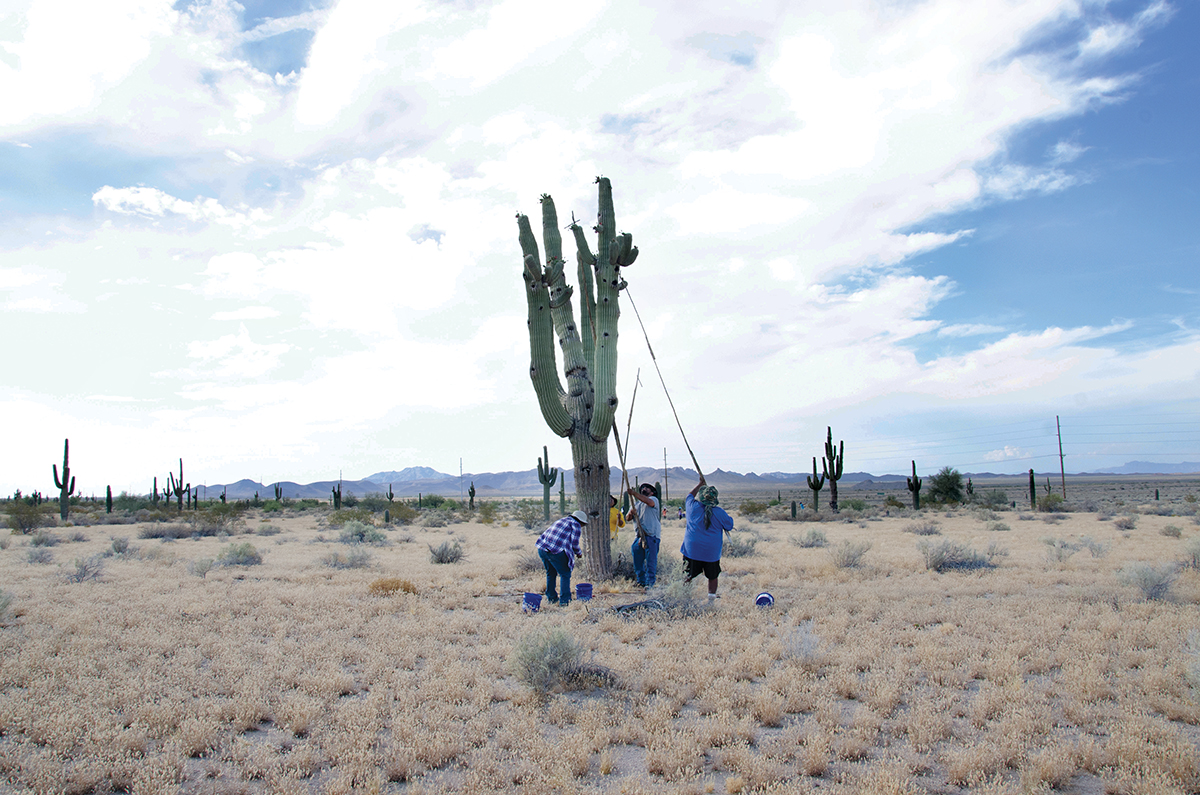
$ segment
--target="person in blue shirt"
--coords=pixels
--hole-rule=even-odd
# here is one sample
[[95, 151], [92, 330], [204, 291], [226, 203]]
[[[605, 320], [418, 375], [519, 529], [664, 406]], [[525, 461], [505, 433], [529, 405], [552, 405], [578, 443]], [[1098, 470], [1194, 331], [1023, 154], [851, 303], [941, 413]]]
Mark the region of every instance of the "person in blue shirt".
[[687, 583], [703, 572], [708, 581], [709, 601], [717, 599], [718, 579], [721, 571], [720, 560], [723, 547], [723, 534], [733, 529], [733, 520], [726, 511], [718, 506], [718, 493], [716, 488], [707, 485], [702, 473], [699, 482], [685, 499], [686, 525], [681, 548]]
[[546, 599], [552, 603], [556, 601], [564, 607], [569, 604], [571, 592], [571, 574], [575, 559], [582, 557], [580, 546], [580, 537], [583, 525], [587, 524], [587, 514], [580, 509], [558, 520], [548, 527], [534, 542], [546, 571], [547, 576]]
[[626, 518], [633, 522], [635, 513], [643, 533], [635, 538], [631, 550], [634, 567], [638, 585], [647, 588], [653, 587], [656, 583], [661, 532], [660, 502], [653, 484], [645, 483], [640, 485], [637, 491], [631, 488], [627, 492], [640, 504], [635, 504]]

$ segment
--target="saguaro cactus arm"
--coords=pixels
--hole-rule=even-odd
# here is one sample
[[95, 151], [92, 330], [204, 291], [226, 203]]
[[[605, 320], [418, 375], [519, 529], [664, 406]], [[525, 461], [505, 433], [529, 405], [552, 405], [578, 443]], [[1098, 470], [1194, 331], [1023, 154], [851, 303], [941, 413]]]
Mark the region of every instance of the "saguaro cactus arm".
[[[554, 344], [554, 324], [551, 316], [550, 295], [540, 261], [540, 253], [527, 216], [518, 214], [517, 218], [524, 261], [523, 279], [525, 283], [528, 311], [527, 323], [531, 348], [530, 377], [544, 418], [551, 431], [560, 436], [567, 436], [571, 431], [572, 419], [563, 404], [564, 390], [557, 374]], [[547, 199], [543, 199], [544, 213]]]
[[595, 318], [594, 379], [595, 406], [591, 418], [589, 433], [594, 440], [605, 440], [613, 423], [618, 402], [616, 390], [617, 349], [619, 312], [618, 299], [620, 284], [618, 265], [620, 246], [614, 251], [614, 239], [616, 226], [611, 184], [607, 178], [599, 177], [597, 181], [599, 188], [599, 210], [596, 230], [598, 237], [595, 274], [596, 300]]

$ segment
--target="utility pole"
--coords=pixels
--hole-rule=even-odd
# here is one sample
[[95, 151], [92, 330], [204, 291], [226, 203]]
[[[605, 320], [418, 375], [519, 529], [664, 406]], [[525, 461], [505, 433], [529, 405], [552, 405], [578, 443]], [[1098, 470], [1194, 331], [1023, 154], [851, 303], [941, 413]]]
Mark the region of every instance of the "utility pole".
[[465, 495], [463, 491], [463, 468], [462, 459], [460, 456], [460, 504], [464, 499]]
[[1056, 415], [1056, 426], [1058, 438], [1058, 442], [1060, 461], [1060, 472], [1062, 492], [1063, 499], [1066, 500], [1065, 475], [1065, 468], [1061, 436], [1061, 427], [1059, 417], [1060, 416]]
[[664, 466], [663, 489], [662, 499], [664, 503], [668, 498], [668, 480], [667, 457], [667, 450], [664, 446]]

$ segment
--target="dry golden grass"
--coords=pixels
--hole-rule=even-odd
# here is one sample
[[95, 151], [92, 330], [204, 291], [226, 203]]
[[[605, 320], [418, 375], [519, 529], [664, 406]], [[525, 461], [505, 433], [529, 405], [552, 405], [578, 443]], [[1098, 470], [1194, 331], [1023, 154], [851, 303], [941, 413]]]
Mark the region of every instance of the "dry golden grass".
[[[858, 568], [837, 568], [824, 548], [801, 548], [788, 541], [812, 525], [777, 521], [751, 525], [760, 536], [753, 556], [725, 560], [718, 605], [684, 614], [649, 612], [620, 617], [606, 608], [646, 598], [619, 584], [598, 586], [593, 601], [524, 615], [520, 594], [542, 588], [541, 573], [515, 574], [535, 535], [515, 525], [465, 523], [389, 531], [368, 569], [330, 569], [320, 559], [339, 545], [317, 512], [270, 517], [279, 534], [253, 540], [265, 559], [257, 566], [196, 567], [245, 537], [137, 541], [106, 559], [101, 578], [68, 583], [75, 561], [111, 550], [113, 537], [136, 537], [138, 526], [58, 528], [53, 564], [29, 563], [27, 537], [14, 536], [0, 554], [0, 583], [12, 599], [0, 621], [0, 791], [181, 793], [520, 792], [1043, 792], [1180, 793], [1200, 791], [1200, 704], [1191, 685], [1200, 662], [1187, 636], [1200, 626], [1200, 571], [1181, 569], [1168, 598], [1150, 601], [1122, 575], [1130, 565], [1178, 562], [1200, 529], [1181, 517], [1140, 514], [1134, 530], [1122, 531], [1090, 514], [1068, 514], [1056, 524], [999, 511], [1006, 533], [986, 529], [997, 520], [965, 511], [936, 514], [942, 537], [983, 552], [993, 540], [1009, 550], [994, 569], [928, 572], [908, 526], [926, 517], [895, 510], [896, 516], [821, 524], [830, 544], [871, 544]], [[513, 676], [509, 662], [519, 639], [540, 627], [564, 627], [582, 648], [584, 664], [610, 668], [617, 677], [579, 677], [541, 699]], [[431, 564], [426, 547], [461, 540], [469, 557], [452, 566]], [[1055, 553], [1085, 536], [1107, 547], [1104, 555]], [[669, 519], [664, 547], [674, 552], [682, 526]], [[773, 610], [752, 606], [763, 589], [776, 596]], [[1182, 538], [1160, 532], [1167, 524], [1183, 527]]]

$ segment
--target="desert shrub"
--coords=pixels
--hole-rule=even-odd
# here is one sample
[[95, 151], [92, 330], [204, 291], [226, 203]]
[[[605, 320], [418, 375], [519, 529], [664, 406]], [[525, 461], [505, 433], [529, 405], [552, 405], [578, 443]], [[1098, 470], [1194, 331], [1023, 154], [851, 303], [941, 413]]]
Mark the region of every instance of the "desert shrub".
[[0, 623], [7, 621], [9, 614], [9, 610], [14, 596], [6, 591], [0, 590]]
[[446, 498], [437, 494], [430, 494], [428, 495], [424, 495], [421, 499], [421, 504], [423, 508], [432, 509], [438, 509], [442, 504], [446, 502]]
[[370, 567], [373, 558], [370, 553], [363, 549], [354, 549], [347, 552], [345, 556], [335, 550], [320, 558], [320, 563], [325, 566], [337, 569], [353, 569]]
[[1200, 569], [1200, 538], [1192, 538], [1186, 544], [1184, 548], [1185, 557], [1183, 561], [1183, 565], [1195, 569]]
[[397, 502], [389, 509], [391, 514], [391, 521], [396, 524], [405, 525], [411, 524], [420, 514], [417, 510], [405, 503]]
[[862, 511], [867, 509], [868, 505], [866, 501], [860, 498], [853, 498], [840, 501], [840, 508], [857, 511]]
[[1079, 543], [1080, 547], [1087, 549], [1093, 558], [1100, 558], [1105, 556], [1108, 551], [1108, 547], [1104, 544], [1093, 539], [1087, 536], [1081, 536]]
[[421, 520], [421, 526], [429, 528], [438, 528], [447, 526], [449, 523], [449, 516], [441, 511], [431, 511], [424, 514]]
[[1005, 523], [997, 521], [995, 522], [990, 522], [986, 527], [987, 530], [993, 532], [1007, 532], [1011, 531], [1011, 527]]
[[[544, 570], [544, 565], [539, 555], [532, 552], [526, 552], [518, 556], [515, 565], [515, 570], [518, 576], [524, 576], [539, 572]], [[614, 577], [617, 576], [614, 570]]]
[[1134, 529], [1136, 526], [1136, 519], [1131, 516], [1117, 517], [1113, 522], [1113, 526], [1119, 530], [1128, 531]]
[[198, 523], [194, 525], [180, 524], [157, 524], [139, 529], [138, 536], [142, 539], [152, 539], [175, 540], [192, 537], [199, 537], [203, 535], [213, 536], [219, 534], [216, 526]]
[[87, 536], [83, 532], [79, 531], [76, 531], [69, 534], [67, 538], [68, 542], [77, 543], [83, 542], [87, 540]]
[[1159, 600], [1167, 598], [1178, 573], [1178, 567], [1172, 564], [1157, 566], [1145, 563], [1131, 565], [1122, 571], [1122, 579], [1126, 584], [1134, 586], [1143, 594], [1144, 598], [1151, 600]]
[[936, 521], [926, 520], [927, 521], [915, 522], [910, 524], [904, 528], [904, 531], [920, 536], [939, 535], [941, 532], [939, 525]]
[[206, 578], [206, 574], [211, 570], [214, 565], [214, 561], [209, 558], [200, 558], [189, 564], [189, 569], [193, 574], [202, 578]]
[[43, 547], [33, 547], [28, 550], [26, 556], [29, 563], [34, 564], [47, 564], [52, 563], [54, 559], [53, 554], [49, 548]]
[[1065, 510], [1064, 500], [1061, 495], [1054, 493], [1047, 493], [1038, 498], [1037, 503], [1037, 510], [1041, 512], [1052, 513], [1060, 512]]
[[412, 594], [417, 594], [417, 587], [409, 580], [393, 577], [377, 579], [371, 582], [368, 587], [368, 594], [375, 596], [390, 596], [400, 592]]
[[563, 628], [543, 628], [521, 638], [516, 643], [510, 659], [510, 667], [515, 677], [539, 694], [545, 694], [558, 687], [564, 686], [578, 669], [582, 654], [582, 647]]
[[255, 534], [261, 536], [272, 536], [280, 534], [283, 531], [279, 527], [269, 524], [265, 524], [260, 526], [255, 530]]
[[870, 542], [854, 542], [847, 540], [829, 550], [832, 563], [835, 567], [840, 569], [857, 567], [861, 564], [863, 556], [871, 547]]
[[[918, 550], [922, 555], [927, 569], [938, 572], [954, 569], [965, 570], [991, 567], [992, 563], [986, 555], [976, 552], [969, 547], [950, 540], [945, 539], [937, 542], [922, 541], [917, 544]], [[994, 547], [989, 549], [995, 554], [1000, 554]]]
[[8, 535], [0, 536], [0, 550], [5, 550], [9, 548], [11, 541], [10, 537]]
[[532, 529], [543, 515], [542, 506], [531, 500], [522, 500], [517, 503], [513, 513], [514, 519], [527, 529]]
[[386, 535], [381, 531], [370, 525], [354, 520], [343, 523], [338, 539], [341, 543], [352, 544], [368, 543], [373, 544], [381, 543], [386, 539]]
[[34, 533], [29, 542], [31, 546], [40, 547], [56, 546], [59, 542], [59, 538], [47, 531], [43, 530], [39, 530]]
[[262, 564], [263, 555], [249, 542], [231, 544], [219, 553], [217, 560], [217, 565], [226, 566], [246, 566]]
[[802, 548], [818, 548], [827, 546], [828, 542], [825, 532], [815, 529], [811, 529], [803, 537], [795, 536], [791, 537], [790, 542], [795, 545]]
[[15, 533], [26, 534], [31, 533], [46, 524], [47, 516], [39, 506], [29, 505], [23, 501], [15, 500], [9, 504], [7, 524]]
[[277, 513], [282, 511], [283, 505], [280, 501], [272, 500], [268, 500], [263, 503], [261, 510], [265, 513]]
[[949, 466], [945, 466], [936, 474], [929, 477], [927, 487], [927, 497], [931, 502], [948, 503], [961, 503], [963, 499], [963, 493], [964, 485], [961, 473]]
[[243, 523], [242, 516], [245, 508], [234, 503], [215, 503], [201, 510], [193, 512], [190, 518], [195, 533], [202, 536], [209, 536], [221, 534], [233, 534], [240, 529]]
[[905, 503], [903, 502], [894, 495], [889, 494], [885, 497], [884, 506], [890, 508], [896, 508], [903, 509], [907, 507]]
[[480, 522], [487, 525], [493, 524], [498, 514], [496, 503], [480, 501], [477, 507]]
[[124, 555], [130, 551], [130, 543], [128, 538], [122, 537], [112, 538], [110, 546], [110, 553], [117, 555]]
[[140, 510], [153, 508], [154, 506], [149, 498], [138, 495], [132, 495], [123, 491], [113, 499], [114, 511], [123, 511], [132, 512]]
[[744, 516], [757, 516], [765, 514], [769, 506], [763, 502], [751, 499], [743, 500], [739, 508], [739, 512]]
[[87, 558], [76, 558], [73, 562], [73, 568], [64, 575], [67, 582], [78, 583], [99, 578], [103, 575], [104, 559], [99, 555], [94, 555]]
[[1072, 543], [1060, 538], [1043, 538], [1042, 541], [1048, 548], [1046, 557], [1049, 562], [1056, 563], [1061, 563], [1065, 562], [1081, 548], [1080, 545]]
[[[631, 558], [627, 556], [625, 552], [621, 552], [617, 556], [612, 565], [612, 576], [614, 580], [619, 579], [625, 579], [631, 581], [636, 581], [636, 572]], [[660, 553], [659, 566], [659, 577], [662, 578], [663, 570], [663, 563], [661, 554]]]
[[374, 525], [375, 521], [375, 516], [371, 511], [359, 508], [344, 508], [330, 513], [326, 520], [328, 525], [335, 528], [340, 527], [350, 522], [356, 522], [368, 525]]
[[1174, 524], [1170, 525], [1167, 525], [1159, 530], [1160, 534], [1166, 537], [1179, 538], [1182, 536], [1182, 528]]
[[444, 541], [436, 548], [431, 545], [427, 545], [429, 548], [432, 562], [436, 564], [449, 564], [459, 562], [465, 558], [465, 553], [460, 542], [456, 540], [452, 543], [448, 541]]
[[372, 492], [365, 495], [358, 500], [358, 507], [373, 513], [380, 513], [391, 508], [392, 503], [389, 503], [385, 494], [381, 492]]
[[722, 550], [722, 556], [736, 558], [749, 556], [754, 554], [757, 538], [752, 537], [747, 534], [729, 533], [724, 540]]
[[991, 490], [982, 494], [977, 497], [977, 502], [986, 507], [993, 510], [1000, 510], [1009, 507], [1010, 502], [1007, 493], [999, 490]]

